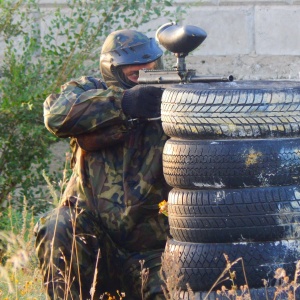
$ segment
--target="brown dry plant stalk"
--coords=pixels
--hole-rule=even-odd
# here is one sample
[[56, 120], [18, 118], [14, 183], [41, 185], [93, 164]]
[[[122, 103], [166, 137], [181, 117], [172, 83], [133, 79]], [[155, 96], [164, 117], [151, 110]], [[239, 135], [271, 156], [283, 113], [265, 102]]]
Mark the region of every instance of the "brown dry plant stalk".
[[[54, 248], [54, 240], [56, 236], [58, 221], [58, 213], [56, 216], [56, 220], [55, 224], [53, 237], [51, 245], [49, 267], [51, 268], [51, 272], [48, 273], [47, 283], [53, 282], [52, 286], [54, 290], [56, 280], [62, 280], [66, 288], [64, 298], [65, 300], [69, 297], [72, 285], [75, 278], [71, 278], [71, 268], [73, 261], [73, 254], [75, 254], [76, 264], [78, 268], [77, 273], [79, 277], [77, 279], [79, 283], [79, 288], [80, 300], [86, 300], [82, 299], [81, 282], [78, 257], [78, 252], [76, 238], [84, 239], [84, 237], [79, 237], [76, 233], [76, 221], [78, 217], [83, 210], [77, 211], [79, 210], [75, 209], [75, 218], [70, 218], [72, 223], [73, 232], [73, 236], [71, 248], [71, 257], [69, 262], [66, 258], [60, 248], [59, 250], [61, 253], [61, 258], [63, 259], [65, 266], [65, 271], [61, 270], [55, 265], [53, 261], [55, 249]], [[53, 278], [53, 274], [55, 274], [55, 270], [58, 270], [62, 277], [61, 279], [57, 279]], [[95, 269], [94, 274], [94, 278], [99, 270]], [[95, 291], [95, 286], [91, 286], [91, 291]], [[49, 278], [50, 274], [52, 274], [52, 278]], [[94, 285], [97, 281], [92, 281]], [[70, 214], [72, 215], [72, 213], [70, 210]]]
[[[171, 252], [165, 251], [162, 255], [162, 264], [160, 272], [161, 277], [164, 282], [165, 286], [162, 286], [163, 292], [166, 300], [178, 300], [182, 298], [180, 296], [183, 291], [180, 286], [180, 283], [184, 275], [180, 275], [180, 265], [178, 259], [180, 259], [176, 256], [176, 252]], [[195, 299], [195, 295], [189, 285], [187, 283], [187, 291], [190, 299], [193, 300]]]
[[[209, 295], [216, 286], [217, 285], [225, 281], [229, 280], [232, 282], [231, 289], [229, 290], [224, 286], [221, 287], [221, 290], [217, 290], [217, 295], [221, 295], [229, 298], [230, 300], [230, 297], [234, 297], [238, 300], [251, 300], [251, 296], [249, 290], [244, 264], [243, 259], [242, 257], [238, 258], [232, 262], [229, 260], [229, 256], [228, 255], [224, 253], [224, 257], [226, 261], [226, 266], [222, 273], [221, 274], [212, 286], [207, 294], [203, 300], [207, 300]], [[234, 281], [236, 278], [236, 272], [231, 270], [232, 266], [233, 266], [239, 262], [241, 262], [243, 271], [243, 273], [246, 284], [240, 287], [240, 289], [241, 295], [237, 295], [238, 288]]]
[[[8, 210], [8, 214], [10, 222], [10, 228], [5, 231], [0, 231], [0, 239], [3, 243], [4, 247], [3, 257], [1, 257], [0, 268], [0, 299], [8, 300], [13, 299], [30, 299], [27, 297], [31, 296], [31, 299], [44, 299], [44, 298], [40, 291], [41, 281], [40, 275], [37, 269], [37, 261], [35, 258], [33, 244], [33, 231], [34, 225], [33, 208], [28, 209], [28, 203], [26, 198], [24, 198], [23, 205], [23, 209], [21, 215], [21, 226], [19, 232], [13, 220], [14, 211], [11, 204], [9, 202]], [[31, 218], [29, 214], [31, 210]]]
[[[59, 217], [57, 213], [55, 220], [54, 232], [50, 252], [50, 257], [49, 268], [51, 268], [51, 272], [48, 272], [47, 284], [52, 283], [54, 284], [52, 286], [54, 290], [55, 281], [60, 280], [63, 282], [65, 287], [64, 300], [69, 299], [70, 295], [71, 287], [75, 279], [71, 275], [71, 268], [74, 258], [76, 261], [78, 278], [77, 279], [79, 283], [79, 299], [75, 300], [86, 300], [82, 298], [82, 292], [81, 287], [82, 287], [79, 267], [80, 265], [78, 260], [79, 256], [77, 245], [77, 239], [83, 240], [84, 242], [85, 238], [82, 234], [76, 234], [76, 222], [79, 216], [84, 210], [75, 207], [74, 211], [76, 215], [71, 219], [73, 232], [71, 248], [71, 257], [69, 262], [59, 248], [61, 258], [64, 262], [65, 266], [65, 270], [61, 270], [55, 265], [53, 260], [55, 251], [54, 246], [54, 240], [56, 235]], [[43, 175], [47, 183], [50, 192], [54, 200], [53, 202], [58, 206], [61, 201], [64, 190], [68, 182], [67, 171], [68, 164], [70, 161], [70, 154], [66, 152], [66, 161], [62, 180], [58, 184], [60, 188], [60, 194], [58, 195], [55, 190], [53, 183], [52, 183], [44, 172]], [[99, 248], [98, 250], [92, 285], [91, 284], [90, 290], [91, 300], [94, 299], [96, 291], [98, 269], [97, 268], [98, 263], [101, 258], [101, 252]], [[99, 299], [117, 299], [106, 291]], [[117, 291], [116, 292], [120, 300], [121, 299], [125, 298], [125, 293]], [[58, 271], [61, 276], [59, 279], [53, 278], [55, 271]], [[70, 206], [70, 215], [72, 215], [72, 209]], [[41, 222], [45, 222], [45, 220], [41, 219]], [[50, 279], [50, 274], [53, 276]]]
[[149, 279], [149, 268], [144, 268], [144, 266], [145, 260], [139, 260], [139, 261], [141, 268], [140, 274], [141, 276], [141, 294], [142, 300], [144, 300], [144, 291]]
[[100, 249], [98, 249], [96, 262], [94, 276], [91, 289], [90, 290], [91, 300], [93, 300], [94, 296], [94, 295], [96, 291], [97, 278], [98, 270], [96, 266], [98, 265], [99, 257], [100, 259], [101, 255]]
[[[300, 285], [298, 282], [297, 283], [300, 273], [300, 261], [297, 261], [296, 263], [294, 276], [293, 280], [290, 280], [289, 275], [288, 277], [284, 268], [280, 268], [276, 269], [274, 276], [276, 280], [275, 285], [275, 290], [273, 300], [279, 299], [283, 299], [282, 297], [286, 297], [284, 299], [291, 300], [297, 300], [296, 296], [296, 292]], [[266, 279], [263, 279], [263, 283], [265, 287], [266, 290], [267, 288], [268, 283]]]
[[[65, 285], [66, 289], [64, 295], [64, 300], [70, 299], [71, 291], [71, 287], [75, 278], [71, 276], [71, 267], [74, 259], [76, 259], [77, 271], [79, 278], [77, 278], [80, 287], [79, 294], [79, 299], [75, 300], [87, 300], [82, 298], [81, 282], [79, 266], [80, 266], [78, 259], [79, 257], [76, 240], [79, 239], [84, 241], [85, 237], [81, 234], [76, 234], [76, 221], [79, 216], [83, 211], [81, 208], [78, 213], [78, 209], [75, 209], [75, 217], [71, 219], [73, 231], [73, 236], [71, 248], [71, 257], [70, 261], [68, 261], [61, 250], [59, 249], [61, 253], [61, 258], [63, 259], [65, 266], [65, 270], [59, 270], [53, 262], [53, 254], [55, 249], [53, 248], [55, 235], [57, 228], [58, 218], [58, 214], [56, 217], [56, 222], [55, 226], [53, 239], [52, 243], [51, 254], [50, 266], [52, 269], [52, 271], [48, 273], [54, 274], [53, 270], [58, 270], [61, 277], [60, 279], [51, 278], [52, 282], [55, 283], [55, 280], [61, 280]], [[94, 299], [96, 291], [97, 279], [98, 270], [97, 267], [98, 263], [101, 258], [101, 251], [102, 250], [98, 249], [95, 267], [94, 272], [93, 281], [90, 290], [91, 300]], [[112, 300], [117, 298], [106, 291], [99, 299], [105, 299]], [[125, 293], [123, 292], [116, 291], [119, 299], [121, 300], [125, 298]], [[146, 284], [147, 279], [146, 276], [148, 272], [143, 271], [143, 279]], [[50, 279], [48, 278], [48, 284]]]

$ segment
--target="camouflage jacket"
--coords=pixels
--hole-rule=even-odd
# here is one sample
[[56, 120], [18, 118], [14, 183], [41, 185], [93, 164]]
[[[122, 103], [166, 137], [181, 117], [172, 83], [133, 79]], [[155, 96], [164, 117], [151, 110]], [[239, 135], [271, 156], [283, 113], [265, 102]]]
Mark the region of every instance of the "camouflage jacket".
[[[168, 234], [168, 221], [166, 217], [159, 213], [158, 203], [166, 199], [170, 188], [164, 180], [162, 169], [162, 151], [167, 137], [164, 133], [160, 121], [147, 121], [133, 125], [128, 121], [121, 108], [122, 89], [117, 87], [105, 88], [100, 81], [89, 77], [82, 77], [76, 81], [71, 81], [62, 86], [60, 94], [52, 94], [44, 101], [44, 119], [46, 127], [54, 134], [60, 137], [73, 137], [73, 154], [76, 160], [71, 177], [63, 197], [62, 201], [76, 202], [80, 207], [87, 208], [97, 212], [100, 216], [104, 229], [116, 243], [128, 250], [140, 251], [154, 249], [163, 247]], [[95, 138], [97, 148], [87, 151], [78, 146], [78, 139], [89, 140]]]

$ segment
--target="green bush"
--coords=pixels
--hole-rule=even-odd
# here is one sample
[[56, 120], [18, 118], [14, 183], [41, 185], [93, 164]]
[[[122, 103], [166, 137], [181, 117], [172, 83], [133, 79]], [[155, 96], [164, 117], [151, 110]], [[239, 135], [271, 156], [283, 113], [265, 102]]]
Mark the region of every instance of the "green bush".
[[[22, 200], [24, 196], [28, 199], [29, 207], [34, 205], [36, 213], [46, 210], [51, 202], [51, 197], [45, 187], [45, 181], [41, 170], [45, 170], [51, 181], [59, 182], [61, 175], [55, 173], [49, 174], [48, 168], [51, 158], [49, 146], [58, 140], [46, 130], [43, 123], [43, 111], [42, 106], [45, 98], [52, 92], [58, 92], [61, 84], [70, 79], [82, 75], [98, 75], [98, 61], [101, 45], [109, 32], [122, 28], [139, 28], [141, 24], [146, 24], [152, 20], [164, 16], [164, 23], [167, 18], [175, 20], [178, 10], [172, 8], [172, 0], [167, 1], [153, 0], [126, 0], [122, 1], [108, 0], [95, 1], [69, 0], [66, 6], [58, 5], [50, 13], [42, 10], [38, 4], [38, 0], [22, 0], [16, 1], [0, 0], [0, 33], [4, 39], [6, 47], [4, 53], [4, 58], [0, 66], [0, 207], [7, 205], [7, 197], [12, 197], [14, 205], [22, 206]], [[39, 24], [44, 28], [42, 35]]]

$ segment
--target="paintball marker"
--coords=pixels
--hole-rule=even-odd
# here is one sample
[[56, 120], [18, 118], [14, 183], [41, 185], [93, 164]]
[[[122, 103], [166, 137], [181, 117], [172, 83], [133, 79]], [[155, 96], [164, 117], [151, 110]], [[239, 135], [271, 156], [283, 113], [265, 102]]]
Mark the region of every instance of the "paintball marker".
[[196, 70], [190, 69], [186, 69], [185, 57], [192, 51], [198, 47], [205, 39], [207, 36], [206, 32], [200, 28], [192, 25], [180, 26], [173, 22], [171, 22], [161, 26], [156, 32], [156, 40], [164, 47], [175, 55], [177, 59], [176, 67], [170, 70], [150, 70], [144, 69], [139, 71], [139, 75], [138, 84], [159, 84], [162, 88], [167, 84], [181, 84], [201, 82], [204, 83], [212, 82], [231, 81], [234, 79], [232, 75], [226, 76], [196, 76]]

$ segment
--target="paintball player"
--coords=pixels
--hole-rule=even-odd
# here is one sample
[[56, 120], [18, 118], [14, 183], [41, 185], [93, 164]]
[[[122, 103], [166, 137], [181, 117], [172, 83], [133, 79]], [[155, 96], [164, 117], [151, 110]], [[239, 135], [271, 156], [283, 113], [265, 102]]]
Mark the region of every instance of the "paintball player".
[[[60, 94], [50, 94], [44, 103], [44, 119], [47, 129], [55, 135], [64, 138], [71, 137], [72, 161], [73, 172], [59, 206], [42, 217], [36, 226], [36, 250], [48, 295], [52, 299], [99, 299], [105, 292], [113, 295], [124, 292], [127, 300], [143, 299], [165, 299], [161, 287], [163, 283], [159, 275], [161, 264], [161, 257], [169, 231], [167, 218], [159, 213], [158, 204], [166, 198], [170, 188], [165, 182], [162, 171], [162, 149], [168, 137], [164, 134], [160, 120], [160, 109], [162, 89], [151, 86], [137, 85], [138, 70], [160, 68], [162, 51], [154, 40], [137, 31], [131, 30], [119, 30], [110, 34], [104, 42], [100, 58], [100, 69], [103, 80], [92, 77], [82, 77], [64, 84], [61, 88]], [[142, 287], [141, 267], [144, 271]]]

